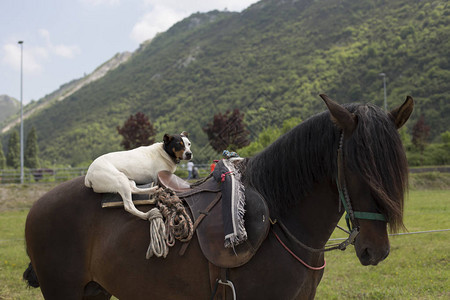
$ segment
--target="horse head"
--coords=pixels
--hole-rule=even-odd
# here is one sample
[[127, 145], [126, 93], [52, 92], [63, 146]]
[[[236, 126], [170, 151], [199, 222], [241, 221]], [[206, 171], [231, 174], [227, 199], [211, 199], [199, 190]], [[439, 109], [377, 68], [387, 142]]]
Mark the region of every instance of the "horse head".
[[345, 107], [338, 104], [325, 95], [320, 95], [327, 105], [331, 120], [342, 131], [338, 167], [336, 184], [342, 191], [343, 204], [349, 216], [349, 227], [359, 232], [354, 243], [357, 255], [362, 265], [376, 265], [388, 256], [390, 248], [387, 229], [387, 224], [393, 232], [403, 227], [403, 202], [404, 194], [407, 184], [407, 165], [405, 155], [397, 129], [404, 125], [411, 114], [414, 104], [413, 100], [409, 95], [401, 106], [387, 113], [372, 105], [352, 106]]

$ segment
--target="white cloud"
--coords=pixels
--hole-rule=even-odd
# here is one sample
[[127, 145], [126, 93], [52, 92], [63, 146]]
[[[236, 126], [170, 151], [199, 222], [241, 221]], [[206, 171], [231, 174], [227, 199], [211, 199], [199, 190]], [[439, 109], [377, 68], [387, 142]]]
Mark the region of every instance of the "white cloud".
[[176, 0], [144, 0], [144, 3], [149, 6], [162, 6], [171, 7], [183, 11], [187, 11], [193, 13], [198, 11], [205, 12], [216, 9], [221, 10], [227, 9], [231, 11], [239, 11], [260, 0], [213, 0], [215, 1], [207, 0], [182, 0], [184, 1]]
[[162, 5], [154, 6], [152, 10], [144, 15], [138, 23], [134, 25], [131, 34], [131, 38], [136, 41], [140, 43], [148, 39], [152, 38], [159, 32], [163, 32], [170, 28], [173, 24], [187, 16], [187, 13], [180, 11]]
[[[52, 56], [59, 56], [65, 58], [71, 59], [81, 52], [78, 46], [58, 44], [59, 45], [55, 45], [51, 42], [49, 30], [41, 29], [37, 32], [43, 39], [42, 45], [30, 45], [25, 42], [23, 45], [23, 70], [25, 74], [40, 74], [44, 69], [45, 62]], [[11, 42], [11, 41], [4, 44], [1, 49], [2, 53], [1, 63], [10, 67], [14, 70], [20, 70], [21, 56], [21, 46], [16, 42]]]
[[159, 32], [164, 32], [177, 22], [190, 15], [196, 12], [207, 12], [215, 9], [222, 10], [227, 9], [231, 11], [241, 11], [253, 3], [257, 2], [259, 0], [218, 0], [214, 1], [208, 0], [182, 0], [143, 0], [147, 11], [143, 17], [134, 26], [130, 35], [132, 39], [140, 43], [155, 36]]
[[[39, 62], [39, 58], [45, 57], [46, 53], [45, 50], [41, 48], [33, 48], [27, 49], [24, 43], [23, 58], [23, 69], [24, 73], [31, 74], [39, 74], [43, 70], [43, 66]], [[16, 71], [20, 70], [21, 60], [21, 49], [19, 44], [15, 43], [8, 43], [2, 46], [3, 54], [2, 63], [9, 66]]]
[[81, 3], [86, 5], [93, 6], [108, 5], [113, 6], [111, 5], [116, 5], [120, 3], [120, 0], [79, 0]]
[[53, 45], [53, 44], [50, 39], [50, 34], [48, 30], [44, 29], [40, 29], [39, 34], [44, 38], [46, 45], [46, 49], [53, 54], [66, 58], [73, 58], [78, 54], [80, 53], [80, 49], [78, 46], [70, 45], [65, 45], [61, 44], [57, 45]]

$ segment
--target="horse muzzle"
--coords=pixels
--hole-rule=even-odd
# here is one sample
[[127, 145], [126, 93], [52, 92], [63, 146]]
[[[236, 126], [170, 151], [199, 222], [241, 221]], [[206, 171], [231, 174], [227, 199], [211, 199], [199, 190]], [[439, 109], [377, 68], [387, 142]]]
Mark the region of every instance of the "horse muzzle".
[[366, 266], [369, 265], [376, 265], [380, 262], [384, 260], [388, 256], [390, 251], [390, 247], [389, 242], [379, 245], [371, 243], [366, 243], [358, 241], [358, 237], [355, 244], [355, 250], [358, 257], [362, 265]]

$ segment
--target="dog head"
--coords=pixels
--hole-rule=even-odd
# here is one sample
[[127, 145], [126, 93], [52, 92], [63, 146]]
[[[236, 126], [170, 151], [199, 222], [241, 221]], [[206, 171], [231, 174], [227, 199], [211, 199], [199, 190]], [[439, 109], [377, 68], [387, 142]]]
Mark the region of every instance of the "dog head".
[[190, 149], [191, 143], [188, 138], [188, 133], [184, 131], [179, 135], [173, 135], [165, 134], [163, 138], [164, 146], [165, 151], [172, 157], [174, 158], [177, 163], [181, 160], [189, 160], [193, 158], [192, 153]]

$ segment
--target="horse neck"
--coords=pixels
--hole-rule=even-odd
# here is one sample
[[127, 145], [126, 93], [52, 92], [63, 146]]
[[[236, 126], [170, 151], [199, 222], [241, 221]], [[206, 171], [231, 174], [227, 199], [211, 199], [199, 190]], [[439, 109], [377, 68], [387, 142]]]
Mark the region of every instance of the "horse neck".
[[338, 146], [339, 132], [329, 120], [329, 115], [321, 114], [301, 124], [275, 142], [248, 162], [249, 179], [252, 185], [265, 197], [271, 211], [271, 217], [280, 218], [300, 241], [310, 242], [311, 247], [322, 247], [331, 234], [341, 214], [338, 210], [338, 193], [334, 180], [336, 164], [336, 154]]
[[331, 181], [328, 183], [316, 184], [309, 195], [298, 200], [291, 210], [289, 214], [280, 215], [279, 218], [297, 239], [307, 245], [314, 248], [323, 248], [334, 230], [342, 214], [339, 210], [339, 198], [336, 186]]

